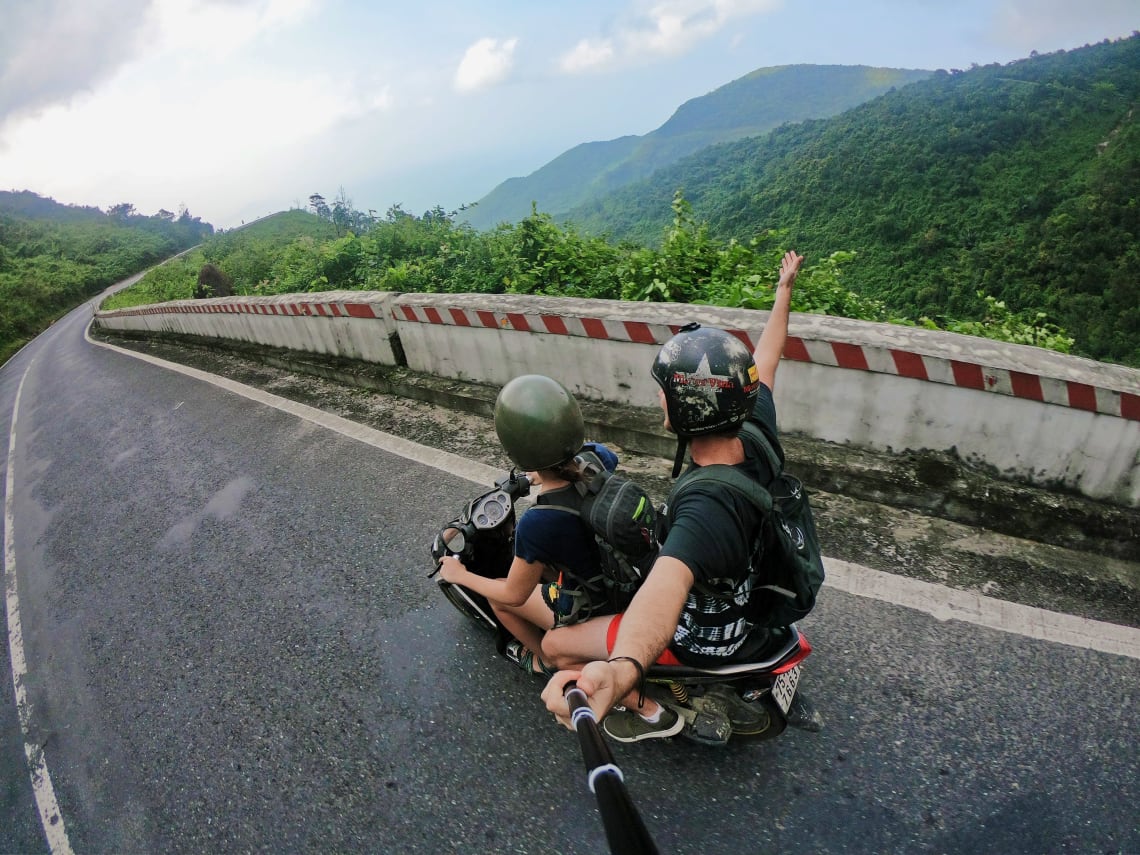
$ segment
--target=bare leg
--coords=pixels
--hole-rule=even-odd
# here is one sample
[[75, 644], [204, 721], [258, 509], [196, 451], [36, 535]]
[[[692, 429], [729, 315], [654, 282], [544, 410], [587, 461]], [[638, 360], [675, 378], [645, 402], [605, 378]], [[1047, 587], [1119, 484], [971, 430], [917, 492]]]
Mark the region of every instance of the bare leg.
[[607, 659], [609, 655], [607, 647], [607, 635], [613, 616], [603, 616], [552, 630], [545, 635], [542, 642], [542, 656], [549, 664], [560, 669], [576, 669], [590, 661]]
[[[577, 624], [557, 628], [546, 633], [542, 640], [542, 657], [548, 664], [561, 670], [578, 670], [590, 661], [608, 659], [609, 655], [607, 640], [610, 625], [614, 617], [610, 615], [590, 619]], [[643, 716], [651, 717], [659, 710], [659, 705], [647, 696], [638, 705], [638, 693], [635, 689], [622, 699], [622, 703], [626, 708], [635, 710]]]

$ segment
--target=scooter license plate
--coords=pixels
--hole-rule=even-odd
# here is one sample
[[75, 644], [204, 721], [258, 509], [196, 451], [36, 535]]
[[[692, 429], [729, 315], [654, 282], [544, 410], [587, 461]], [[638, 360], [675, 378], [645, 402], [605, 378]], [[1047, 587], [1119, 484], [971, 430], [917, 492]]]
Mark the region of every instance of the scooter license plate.
[[801, 669], [798, 665], [789, 671], [779, 675], [774, 682], [771, 691], [772, 696], [784, 714], [787, 714], [792, 702], [797, 687]]

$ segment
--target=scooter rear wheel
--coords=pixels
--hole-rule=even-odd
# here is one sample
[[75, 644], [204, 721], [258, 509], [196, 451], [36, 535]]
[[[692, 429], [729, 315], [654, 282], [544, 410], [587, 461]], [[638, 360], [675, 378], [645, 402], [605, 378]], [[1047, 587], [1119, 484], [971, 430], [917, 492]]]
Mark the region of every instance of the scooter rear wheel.
[[766, 728], [753, 732], [743, 732], [734, 726], [733, 734], [743, 739], [754, 741], [763, 741], [775, 738], [781, 735], [787, 727], [787, 720], [785, 715], [780, 709], [778, 705], [769, 694], [752, 703], [762, 706], [768, 714], [769, 723]]
[[711, 706], [726, 718], [731, 727], [731, 735], [754, 741], [761, 741], [778, 737], [787, 728], [787, 719], [769, 693], [765, 694], [753, 701], [745, 701], [733, 687], [718, 685], [711, 688], [703, 698], [693, 700], [693, 705], [708, 713], [707, 707]]

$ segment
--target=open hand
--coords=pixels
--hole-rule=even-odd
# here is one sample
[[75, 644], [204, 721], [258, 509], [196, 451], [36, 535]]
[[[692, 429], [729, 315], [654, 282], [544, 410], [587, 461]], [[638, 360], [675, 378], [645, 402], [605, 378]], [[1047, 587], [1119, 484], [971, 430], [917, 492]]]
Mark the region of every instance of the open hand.
[[780, 270], [780, 275], [777, 287], [785, 286], [791, 288], [802, 264], [804, 257], [793, 251], [787, 251], [782, 260]]

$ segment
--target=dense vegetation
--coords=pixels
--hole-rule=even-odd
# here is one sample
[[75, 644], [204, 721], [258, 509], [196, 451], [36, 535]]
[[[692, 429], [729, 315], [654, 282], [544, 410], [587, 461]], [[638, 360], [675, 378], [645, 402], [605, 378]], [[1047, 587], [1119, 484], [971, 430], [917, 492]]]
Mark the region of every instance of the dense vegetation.
[[605, 142], [589, 142], [576, 146], [525, 178], [510, 178], [461, 214], [461, 220], [478, 228], [490, 228], [502, 222], [516, 222], [527, 216], [533, 204], [556, 218], [582, 204], [631, 183], [708, 146], [767, 132], [785, 123], [832, 116], [900, 86], [931, 76], [931, 71], [845, 66], [796, 65], [762, 68], [681, 105], [664, 125], [643, 136], [627, 136]]
[[1140, 99], [1140, 35], [1127, 39], [1001, 65], [939, 73], [828, 120], [785, 126], [767, 135], [713, 147], [568, 215], [582, 232], [654, 244], [667, 226], [670, 201], [679, 187], [715, 236], [743, 241], [777, 227], [812, 259], [847, 250], [856, 253], [845, 266], [845, 282], [854, 292], [883, 303], [891, 315], [913, 318], [926, 316], [948, 326], [951, 318], [981, 320], [1001, 302], [1032, 318], [1044, 313], [1064, 326], [1076, 339], [1075, 351], [1094, 358], [1140, 366], [1140, 132], [1135, 111]]
[[[109, 298], [102, 306], [109, 309], [192, 297], [200, 268], [209, 262], [230, 279], [238, 295], [265, 295], [336, 289], [361, 289], [406, 292], [469, 292], [534, 294], [612, 299], [689, 302], [762, 309], [770, 307], [780, 258], [785, 250], [783, 235], [771, 231], [744, 242], [716, 240], [706, 225], [695, 220], [687, 202], [679, 196], [672, 201], [673, 220], [658, 248], [613, 243], [557, 225], [549, 215], [535, 212], [517, 224], [503, 224], [488, 233], [478, 232], [438, 208], [418, 218], [394, 206], [381, 221], [361, 216], [342, 203], [340, 217], [315, 194], [314, 213], [293, 210], [208, 240], [191, 252], [149, 272], [140, 283]], [[888, 321], [884, 305], [851, 292], [842, 285], [842, 268], [852, 254], [838, 253], [807, 263], [794, 293], [793, 310]], [[1066, 350], [1072, 341], [1041, 318], [1018, 318], [994, 300], [989, 319], [959, 331]]]
[[[354, 244], [357, 239], [350, 235], [347, 242], [336, 243], [336, 228], [330, 220], [301, 210], [292, 210], [267, 217], [240, 229], [219, 233], [179, 257], [149, 271], [138, 283], [105, 299], [101, 308], [108, 309], [194, 298], [200, 270], [207, 264], [215, 265], [233, 282], [236, 295], [252, 295], [314, 291], [359, 287], [351, 269], [346, 273], [342, 252], [346, 244]], [[350, 248], [346, 255], [355, 255]]]
[[699, 303], [762, 309], [769, 307], [779, 258], [787, 247], [806, 253], [808, 260], [795, 293], [793, 309], [869, 320], [916, 324], [1140, 365], [1140, 148], [1133, 110], [1140, 97], [1140, 36], [1008, 65], [936, 74], [831, 119], [784, 126], [766, 135], [712, 147], [579, 212], [581, 219], [560, 221], [533, 206], [529, 215], [481, 232], [439, 207], [417, 217], [395, 206], [381, 219], [357, 213], [342, 191], [331, 206], [314, 193], [309, 211], [292, 211], [210, 239], [186, 256], [151, 272], [140, 285], [111, 299], [107, 308], [192, 297], [201, 266], [212, 263], [241, 295], [341, 289], [506, 293]]
[[196, 243], [214, 230], [184, 209], [179, 216], [164, 210], [150, 217], [137, 214], [129, 203], [117, 205], [105, 213], [97, 208], [66, 206], [30, 192], [0, 192], [0, 363], [57, 318], [86, 299], [121, 280]]

